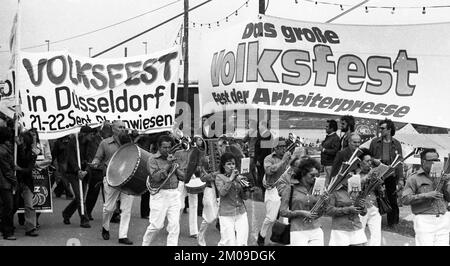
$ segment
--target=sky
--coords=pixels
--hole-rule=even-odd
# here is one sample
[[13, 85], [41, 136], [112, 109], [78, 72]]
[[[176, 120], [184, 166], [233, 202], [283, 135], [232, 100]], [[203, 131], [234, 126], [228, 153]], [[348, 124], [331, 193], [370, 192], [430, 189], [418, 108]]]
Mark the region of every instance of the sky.
[[[90, 48], [93, 55], [150, 28], [183, 11], [183, 0], [56, 0], [21, 0], [21, 49], [28, 52], [47, 52], [46, 40], [50, 41], [49, 47], [50, 51], [65, 50], [76, 54], [88, 56]], [[426, 8], [426, 14], [422, 14], [422, 6], [450, 5], [450, 0], [403, 0], [399, 1], [387, 0], [370, 0], [365, 4], [331, 22], [337, 24], [389, 25], [446, 22], [450, 21], [450, 8]], [[190, 57], [198, 57], [202, 32], [213, 30], [257, 16], [258, 10], [258, 0], [248, 0], [248, 8], [245, 4], [246, 0], [213, 0], [189, 14], [189, 22], [195, 22], [195, 28], [191, 23], [189, 49]], [[353, 6], [359, 4], [363, 0], [322, 0], [337, 5], [328, 5], [301, 0], [296, 5], [295, 0], [266, 0], [267, 7], [266, 14], [274, 16], [305, 21], [325, 22], [337, 16]], [[184, 18], [180, 17], [168, 23], [100, 56], [100, 58], [111, 58], [124, 56], [124, 47], [127, 47], [128, 56], [144, 54], [146, 41], [148, 53], [165, 49], [174, 45]], [[0, 0], [0, 79], [4, 77], [8, 67], [9, 60], [8, 41], [13, 18], [17, 8], [17, 0]], [[63, 40], [115, 24], [130, 19], [130, 20], [97, 32], [68, 40]], [[222, 19], [243, 5], [236, 15], [231, 15], [227, 22], [222, 20], [217, 28], [216, 21]], [[189, 0], [190, 7], [200, 4], [205, 0]], [[131, 19], [152, 10], [156, 11]], [[390, 8], [370, 8], [384, 6]], [[365, 6], [369, 7], [368, 12], [365, 11]], [[394, 13], [390, 7], [396, 7]], [[199, 23], [205, 24], [201, 29]], [[209, 22], [212, 28], [206, 27]], [[191, 75], [190, 79], [197, 79]], [[342, 4], [343, 10], [338, 6]]]

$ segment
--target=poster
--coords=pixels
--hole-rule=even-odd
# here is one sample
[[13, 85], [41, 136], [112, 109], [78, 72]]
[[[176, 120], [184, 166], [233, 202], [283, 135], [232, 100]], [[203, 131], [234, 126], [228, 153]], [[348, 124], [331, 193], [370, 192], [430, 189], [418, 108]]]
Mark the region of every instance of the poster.
[[[317, 113], [341, 116], [346, 115], [370, 119], [383, 120], [387, 118], [397, 122], [413, 123], [432, 126], [450, 128], [448, 97], [450, 85], [450, 76], [446, 73], [450, 62], [450, 23], [390, 26], [348, 25], [313, 23], [260, 15], [253, 19], [214, 31], [207, 33], [202, 42], [201, 74], [199, 80], [200, 101], [203, 115], [225, 110], [242, 109], [265, 109]], [[364, 132], [369, 133], [370, 128], [364, 127]]]
[[21, 109], [24, 115], [23, 122], [26, 128], [37, 128], [39, 135], [41, 139], [53, 139], [77, 132], [78, 128], [86, 124], [92, 127], [98, 126], [104, 121], [123, 120], [129, 129], [136, 130], [140, 133], [155, 133], [171, 129], [175, 119], [175, 106], [177, 95], [178, 74], [180, 53], [178, 45], [173, 48], [151, 54], [132, 57], [106, 59], [84, 57], [65, 52], [27, 53], [23, 51], [20, 55], [19, 74], [16, 79], [16, 85], [19, 89], [21, 101]]
[[[53, 213], [53, 204], [52, 197], [51, 182], [49, 173], [47, 169], [37, 169], [33, 169], [34, 188], [33, 193], [34, 193], [33, 200], [34, 208], [36, 212], [43, 213]], [[19, 206], [18, 213], [24, 213], [24, 208], [23, 201], [19, 201]]]

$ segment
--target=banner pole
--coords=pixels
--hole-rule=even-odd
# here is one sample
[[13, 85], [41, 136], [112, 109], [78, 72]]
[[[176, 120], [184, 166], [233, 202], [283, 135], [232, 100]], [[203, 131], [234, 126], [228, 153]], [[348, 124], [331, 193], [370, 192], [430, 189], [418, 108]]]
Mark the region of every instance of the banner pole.
[[[79, 183], [79, 187], [81, 211], [82, 216], [86, 215], [85, 214], [84, 209], [84, 197], [82, 180], [80, 179], [78, 179]], [[80, 150], [79, 146], [78, 133], [75, 134], [76, 142], [77, 162], [80, 169], [81, 170]]]

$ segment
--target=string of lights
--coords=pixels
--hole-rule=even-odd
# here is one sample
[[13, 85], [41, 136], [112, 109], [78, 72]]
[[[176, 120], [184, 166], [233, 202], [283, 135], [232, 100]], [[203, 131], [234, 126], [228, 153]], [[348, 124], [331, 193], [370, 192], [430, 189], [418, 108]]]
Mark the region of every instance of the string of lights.
[[[428, 9], [449, 8], [450, 8], [450, 5], [443, 5], [411, 6], [385, 6], [365, 5], [364, 8], [365, 12], [368, 13], [370, 8], [371, 9], [387, 9], [391, 10], [391, 13], [394, 14], [395, 10], [404, 9], [417, 9], [422, 10], [422, 14], [426, 14], [426, 10]], [[346, 7], [350, 7], [354, 6], [352, 4], [336, 3], [324, 1], [306, 0], [294, 0], [295, 4], [299, 4], [301, 2], [308, 2], [313, 3], [316, 5], [327, 5], [338, 6], [343, 12], [345, 8]]]
[[189, 22], [190, 26], [189, 28], [194, 29], [192, 28], [204, 27], [211, 28], [211, 26], [220, 27], [220, 23], [227, 22], [234, 16], [238, 16], [239, 14], [239, 10], [240, 10], [245, 7], [248, 7], [249, 0], [246, 0], [242, 5], [232, 12], [228, 14], [228, 15], [216, 20], [209, 22]]
[[[49, 42], [49, 44], [54, 44], [59, 43], [78, 38], [98, 32], [124, 23], [138, 18], [146, 15], [160, 10], [176, 3], [180, 2], [182, 0], [176, 0], [162, 6], [140, 14], [135, 16], [115, 23], [104, 27], [87, 32], [59, 40]], [[39, 44], [21, 48], [21, 50], [33, 49], [34, 48], [42, 47], [48, 45], [45, 43], [43, 44]], [[10, 50], [3, 50], [5, 51], [0, 51], [0, 53], [10, 52], [8, 51]]]

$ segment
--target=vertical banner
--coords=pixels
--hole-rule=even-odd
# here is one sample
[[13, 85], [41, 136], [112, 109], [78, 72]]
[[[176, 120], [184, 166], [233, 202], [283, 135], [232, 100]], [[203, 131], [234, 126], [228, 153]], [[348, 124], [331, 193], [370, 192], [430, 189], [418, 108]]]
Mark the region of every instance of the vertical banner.
[[259, 109], [281, 110], [339, 115], [352, 115], [357, 117], [381, 120], [387, 118], [394, 121], [450, 128], [448, 100], [450, 96], [450, 76], [447, 72], [450, 62], [450, 23], [443, 23], [416, 25], [378, 26], [312, 23], [260, 15], [250, 21], [207, 33], [202, 43], [201, 74], [199, 80], [199, 91], [201, 95], [202, 114], [204, 115], [228, 109]]
[[176, 46], [170, 49], [147, 55], [110, 59], [103, 59], [83, 57], [65, 52], [31, 53], [21, 53], [19, 66], [21, 75], [17, 77], [21, 85], [19, 89], [25, 128], [37, 128], [42, 139], [53, 139], [77, 132], [78, 128], [85, 124], [95, 126], [100, 124], [104, 121], [123, 120], [129, 129], [134, 129], [141, 133], [152, 133], [170, 130], [175, 120], [175, 108], [178, 78], [180, 51], [180, 47]]

